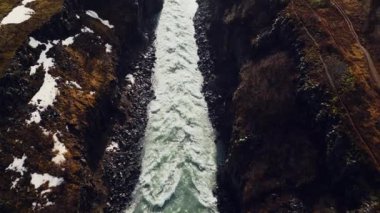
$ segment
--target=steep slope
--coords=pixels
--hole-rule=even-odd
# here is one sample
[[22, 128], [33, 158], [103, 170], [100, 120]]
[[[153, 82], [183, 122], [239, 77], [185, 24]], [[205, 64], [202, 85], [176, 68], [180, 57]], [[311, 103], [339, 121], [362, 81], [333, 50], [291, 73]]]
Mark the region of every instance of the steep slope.
[[[322, 0], [256, 1], [249, 0], [231, 1], [209, 0], [208, 4], [210, 13], [208, 33], [215, 65], [210, 73], [205, 73], [207, 80], [205, 91], [211, 92], [207, 99], [213, 110], [214, 120], [226, 147], [225, 162], [220, 169], [221, 196], [227, 196], [241, 212], [276, 211], [295, 211], [299, 212], [322, 211], [340, 212], [348, 210], [373, 211], [379, 209], [379, 169], [380, 151], [378, 146], [380, 138], [380, 100], [378, 76], [380, 68], [378, 54], [378, 5], [375, 1], [339, 0], [326, 1]], [[222, 209], [229, 208], [221, 203]]]
[[5, 23], [0, 26], [1, 43], [0, 64], [0, 103], [2, 107], [0, 111], [0, 170], [3, 174], [0, 178], [0, 210], [6, 212], [45, 211], [43, 212], [62, 211], [69, 212], [80, 211], [85, 212], [102, 211], [106, 203], [108, 190], [103, 181], [103, 169], [101, 160], [107, 144], [106, 137], [113, 124], [113, 116], [119, 113], [117, 106], [120, 99], [117, 87], [126, 74], [131, 71], [122, 66], [124, 54], [139, 54], [139, 49], [145, 42], [143, 32], [147, 20], [160, 9], [161, 1], [84, 1], [70, 0], [62, 1], [1, 1], [0, 6], [0, 17], [3, 21], [12, 12], [12, 8], [24, 6], [34, 10], [30, 18], [21, 23]]
[[[62, 10], [63, 4], [63, 0], [53, 1], [25, 1], [13, 0], [5, 0], [0, 3], [0, 20], [3, 20], [0, 24], [1, 35], [0, 36], [0, 76], [3, 76], [6, 68], [9, 64], [14, 56], [17, 50], [23, 43], [27, 39], [28, 35], [40, 27], [44, 24], [49, 21], [50, 18], [58, 13]], [[16, 8], [21, 6], [19, 5], [25, 5], [25, 9], [26, 7], [32, 10], [26, 12], [33, 13], [30, 18], [18, 24], [5, 24], [4, 19]], [[16, 12], [15, 17], [22, 16], [23, 13]], [[12, 20], [12, 17], [8, 18]]]

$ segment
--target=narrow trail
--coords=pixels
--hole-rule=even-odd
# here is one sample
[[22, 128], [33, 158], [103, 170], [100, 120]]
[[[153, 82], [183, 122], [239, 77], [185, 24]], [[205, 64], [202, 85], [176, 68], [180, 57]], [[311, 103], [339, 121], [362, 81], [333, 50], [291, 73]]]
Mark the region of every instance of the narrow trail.
[[362, 44], [357, 33], [356, 32], [352, 23], [350, 19], [346, 14], [342, 7], [336, 1], [332, 0], [331, 1], [332, 5], [334, 6], [344, 19], [351, 33], [355, 39], [360, 48], [363, 52], [364, 53], [368, 63], [370, 74], [372, 78], [372, 79], [376, 85], [377, 89], [380, 89], [380, 76], [376, 68], [372, 58], [369, 52]]
[[217, 212], [217, 201], [213, 191], [216, 186], [216, 172], [217, 168], [215, 134], [210, 121], [206, 102], [202, 92], [203, 77], [198, 68], [199, 57], [197, 52], [198, 48], [196, 44], [193, 18], [198, 7], [196, 0], [166, 0], [161, 14], [156, 33], [156, 62], [152, 81], [156, 99], [152, 101], [148, 107], [148, 123], [143, 141], [144, 149], [141, 174], [133, 195], [133, 200], [125, 212], [163, 212], [172, 213], [177, 212], [202, 213], [206, 212], [210, 213]]
[[[319, 58], [322, 64], [325, 71], [325, 74], [328, 80], [331, 87], [338, 98], [340, 105], [342, 106], [346, 116], [352, 128], [360, 141], [360, 142], [368, 152], [368, 153], [378, 169], [380, 169], [380, 163], [378, 159], [376, 157], [369, 144], [365, 140], [351, 115], [351, 113], [349, 109], [339, 94], [338, 90], [333, 77], [325, 62], [325, 61], [320, 53], [319, 54]], [[321, 51], [321, 48], [317, 41], [304, 24], [303, 24], [303, 28], [318, 50], [319, 51]], [[298, 19], [301, 20], [294, 7], [294, 3], [292, 0], [292, 9]], [[310, 6], [307, 2], [305, 2], [309, 8], [310, 9], [312, 10], [313, 14], [319, 16]], [[320, 21], [320, 17], [316, 17], [319, 19]], [[302, 21], [300, 22], [303, 23]]]

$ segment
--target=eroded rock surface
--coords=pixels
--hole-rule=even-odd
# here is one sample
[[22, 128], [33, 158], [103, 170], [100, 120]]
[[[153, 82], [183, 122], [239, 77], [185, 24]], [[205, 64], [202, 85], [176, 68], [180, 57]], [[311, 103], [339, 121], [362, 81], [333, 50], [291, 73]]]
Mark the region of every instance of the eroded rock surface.
[[[379, 149], [380, 131], [379, 127], [380, 97], [376, 78], [371, 67], [371, 59], [375, 69], [379, 70], [377, 24], [377, 13], [379, 5], [376, 1], [298, 1], [254, 1], [250, 0], [228, 1], [211, 0], [204, 4], [204, 14], [211, 14], [205, 19], [199, 18], [199, 32], [207, 32], [206, 40], [202, 34], [199, 39], [201, 45], [208, 40], [212, 66], [203, 65], [203, 71], [206, 77], [205, 89], [213, 118], [225, 151], [221, 156], [225, 156], [219, 171], [220, 210], [227, 212], [239, 211], [244, 212], [337, 212], [350, 211], [369, 212], [379, 210]], [[367, 47], [369, 54], [364, 53]]]
[[[1, 37], [0, 48], [0, 105], [0, 168], [1, 172], [0, 183], [0, 212], [19, 212], [36, 211], [91, 212], [104, 210], [110, 193], [109, 179], [104, 175], [103, 156], [116, 118], [123, 117], [127, 120], [131, 117], [126, 111], [137, 112], [133, 106], [134, 95], [121, 100], [120, 95], [123, 91], [119, 90], [126, 84], [125, 76], [133, 70], [127, 65], [135, 55], [141, 55], [143, 47], [147, 45], [148, 39], [145, 32], [152, 30], [151, 19], [157, 14], [162, 6], [162, 1], [79, 1], [75, 0], [57, 1], [16, 1], [8, 0], [0, 2], [0, 19], [4, 18], [15, 7], [22, 3], [34, 11], [29, 19], [19, 24], [5, 24], [0, 26]], [[138, 117], [145, 118], [145, 111], [139, 110]], [[150, 75], [135, 77], [149, 80]], [[123, 109], [119, 108], [121, 101], [125, 105]], [[143, 88], [149, 91], [149, 84]], [[140, 128], [145, 128], [142, 122]]]
[[[204, 92], [209, 105], [211, 117], [218, 133], [218, 198], [220, 212], [376, 212], [380, 210], [380, 147], [380, 89], [378, 77], [380, 66], [380, 2], [375, 0], [199, 0], [199, 10], [195, 19], [200, 60], [199, 67], [205, 78]], [[0, 8], [0, 28], [0, 212], [121, 212], [131, 199], [131, 194], [139, 176], [142, 148], [141, 141], [147, 120], [146, 107], [153, 97], [150, 79], [155, 58], [154, 35], [155, 17], [162, 7], [163, 0], [113, 0], [109, 1], [95, 0], [1, 0]], [[11, 24], [6, 18], [17, 7], [30, 13]]]

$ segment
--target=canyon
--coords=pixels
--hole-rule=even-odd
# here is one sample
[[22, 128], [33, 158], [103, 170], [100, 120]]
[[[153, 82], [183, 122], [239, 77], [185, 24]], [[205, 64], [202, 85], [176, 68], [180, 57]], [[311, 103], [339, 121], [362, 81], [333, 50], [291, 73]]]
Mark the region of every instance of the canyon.
[[0, 133], [0, 212], [310, 212], [376, 212], [380, 210], [380, 77], [380, 2], [374, 0], [111, 0], [2, 0], [0, 6]]

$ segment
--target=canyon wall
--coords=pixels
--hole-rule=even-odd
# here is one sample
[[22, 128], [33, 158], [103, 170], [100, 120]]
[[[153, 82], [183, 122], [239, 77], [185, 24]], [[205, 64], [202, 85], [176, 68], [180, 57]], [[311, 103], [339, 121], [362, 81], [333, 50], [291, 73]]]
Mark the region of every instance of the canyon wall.
[[[299, 0], [285, 1], [247, 0], [231, 1], [209, 0], [208, 5], [210, 15], [208, 33], [215, 65], [212, 72], [206, 75], [205, 91], [209, 91], [208, 99], [215, 125], [226, 148], [224, 162], [219, 171], [220, 208], [227, 212], [231, 211], [250, 212], [313, 212], [375, 211], [379, 209], [379, 181], [380, 99], [378, 83], [370, 63], [372, 58], [375, 69], [380, 70], [378, 38], [378, 1], [350, 1]], [[365, 47], [369, 52], [370, 58], [365, 53]]]
[[[100, 212], [105, 209], [110, 187], [104, 183], [105, 179], [102, 159], [108, 142], [107, 137], [111, 131], [114, 118], [123, 114], [118, 108], [120, 100], [120, 85], [130, 70], [125, 66], [127, 58], [133, 58], [147, 42], [146, 33], [152, 27], [151, 18], [160, 11], [163, 2], [150, 0], [130, 1], [113, 0], [109, 1], [76, 0], [54, 1], [26, 1], [26, 7], [35, 11], [30, 19], [20, 24], [0, 25], [0, 106], [0, 169], [2, 173], [0, 180], [0, 212], [23, 212], [32, 211], [53, 212]], [[14, 0], [7, 0], [0, 3], [0, 19], [4, 18], [12, 9], [22, 2]]]

